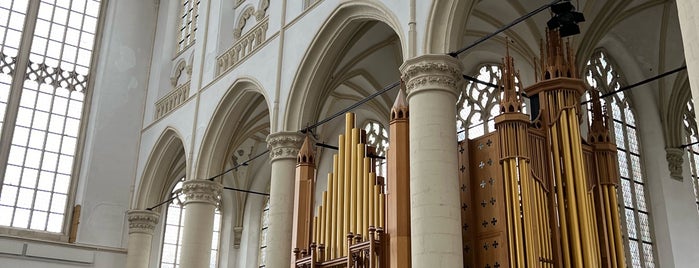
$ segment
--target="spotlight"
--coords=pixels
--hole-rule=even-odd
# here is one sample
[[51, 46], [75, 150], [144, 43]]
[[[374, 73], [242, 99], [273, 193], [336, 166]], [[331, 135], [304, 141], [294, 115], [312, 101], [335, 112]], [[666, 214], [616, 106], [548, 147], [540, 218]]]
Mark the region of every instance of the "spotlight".
[[577, 23], [586, 21], [582, 13], [575, 11], [575, 8], [570, 1], [571, 0], [567, 0], [560, 3], [551, 6], [551, 11], [555, 14], [547, 23], [548, 29], [553, 29], [560, 28], [559, 31], [560, 36], [563, 37], [579, 34], [580, 33], [580, 29]]

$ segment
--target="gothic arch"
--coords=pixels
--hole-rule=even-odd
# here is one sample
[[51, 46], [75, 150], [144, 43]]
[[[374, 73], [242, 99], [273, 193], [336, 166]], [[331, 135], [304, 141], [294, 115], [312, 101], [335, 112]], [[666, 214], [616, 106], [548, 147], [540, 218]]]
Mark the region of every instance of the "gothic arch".
[[265, 107], [270, 112], [270, 108], [269, 99], [266, 95], [260, 83], [252, 78], [245, 77], [238, 78], [220, 100], [209, 122], [202, 140], [194, 172], [195, 176], [189, 179], [206, 179], [215, 175], [224, 170], [225, 165], [229, 150], [229, 143], [237, 133], [240, 121], [244, 119], [245, 113], [249, 104], [254, 103], [256, 98], [263, 98]]
[[687, 72], [680, 72], [675, 79], [672, 88], [667, 105], [667, 109], [664, 109], [663, 117], [666, 146], [669, 147], [678, 147], [684, 143], [685, 134], [683, 130], [683, 115], [685, 111], [687, 103], [692, 99]]
[[172, 181], [177, 178], [172, 174], [173, 170], [177, 170], [186, 172], [187, 168], [185, 148], [182, 141], [181, 134], [173, 128], [167, 127], [158, 139], [150, 154], [140, 180], [132, 206], [135, 209], [144, 209], [154, 205], [162, 201], [163, 196], [167, 195], [172, 186]]
[[396, 16], [386, 7], [374, 1], [362, 0], [343, 2], [333, 11], [311, 43], [304, 56], [293, 81], [287, 102], [284, 120], [279, 129], [295, 131], [303, 127], [306, 123], [314, 120], [322, 105], [321, 94], [332, 68], [344, 46], [352, 37], [351, 33], [361, 27], [362, 22], [373, 21], [378, 21], [388, 25], [399, 38], [404, 59], [406, 56], [407, 50], [404, 40], [403, 32]]
[[254, 16], [256, 12], [254, 6], [250, 5], [249, 4], [240, 14], [240, 16], [236, 25], [236, 27], [234, 31], [234, 38], [239, 38], [242, 36], [243, 32], [242, 32], [246, 25], [249, 19]]

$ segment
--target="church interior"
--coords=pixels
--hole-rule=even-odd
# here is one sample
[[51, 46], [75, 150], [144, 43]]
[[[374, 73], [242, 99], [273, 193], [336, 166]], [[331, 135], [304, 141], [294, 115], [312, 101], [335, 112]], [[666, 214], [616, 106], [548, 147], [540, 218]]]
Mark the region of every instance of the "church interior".
[[0, 267], [127, 267], [131, 268], [270, 267], [316, 268], [349, 267], [695, 267], [699, 260], [699, 136], [692, 94], [699, 94], [699, 77], [699, 5], [690, 0], [597, 1], [593, 0], [435, 0], [431, 1], [359, 0], [0, 0]]

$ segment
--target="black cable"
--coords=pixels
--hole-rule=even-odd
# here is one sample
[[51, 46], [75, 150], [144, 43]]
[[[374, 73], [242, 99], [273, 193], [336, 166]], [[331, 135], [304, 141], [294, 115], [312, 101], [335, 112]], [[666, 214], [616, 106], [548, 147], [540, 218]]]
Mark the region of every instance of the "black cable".
[[207, 180], [212, 181], [214, 181], [213, 180], [226, 174], [229, 172], [233, 171], [242, 166], [247, 166], [249, 162], [258, 158], [268, 153], [269, 151], [270, 150], [265, 150], [265, 151], [237, 165], [227, 170], [223, 171], [223, 172], [212, 177]]
[[467, 50], [468, 50], [493, 37], [498, 34], [508, 29], [542, 11], [547, 9], [552, 6], [565, 0], [555, 0], [550, 3], [542, 6], [535, 10], [530, 12], [527, 14], [519, 18], [500, 28], [494, 32], [483, 37], [476, 41], [470, 45], [458, 50], [446, 54], [455, 58], [460, 54]]
[[[680, 67], [670, 71], [648, 78], [636, 83], [626, 86], [622, 87], [617, 90], [601, 95], [600, 98], [603, 98], [611, 96], [616, 94], [617, 93], [625, 91], [644, 84], [649, 83], [664, 77], [668, 76], [686, 69], [686, 65]], [[586, 104], [592, 101], [590, 100], [586, 100], [588, 101], [581, 102], [581, 106], [582, 105]]]
[[306, 132], [332, 120], [339, 116], [343, 115], [348, 112], [360, 106], [376, 97], [385, 93], [396, 87], [400, 84], [400, 81], [397, 81], [385, 87], [381, 90], [370, 95], [350, 106], [322, 120], [317, 122], [312, 125], [300, 130], [301, 133], [306, 133]]
[[229, 187], [223, 187], [223, 189], [236, 191], [248, 193], [260, 195], [267, 196], [269, 196], [269, 193], [265, 193], [253, 191], [241, 189]]
[[157, 204], [149, 208], [146, 208], [146, 210], [151, 211], [156, 208], [165, 204], [169, 203], [175, 199], [181, 194], [179, 192], [172, 197], [168, 199], [167, 200]]

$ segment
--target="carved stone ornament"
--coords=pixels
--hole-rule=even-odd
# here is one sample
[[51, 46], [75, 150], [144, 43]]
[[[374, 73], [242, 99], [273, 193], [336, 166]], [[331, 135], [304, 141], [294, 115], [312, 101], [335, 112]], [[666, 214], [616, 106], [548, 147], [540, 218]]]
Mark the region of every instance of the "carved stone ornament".
[[458, 96], [459, 88], [462, 84], [461, 64], [458, 59], [452, 57], [447, 55], [423, 55], [406, 61], [400, 68], [402, 75], [402, 79], [406, 84], [406, 90], [409, 98], [418, 91], [429, 90], [444, 90]]
[[129, 234], [136, 233], [153, 234], [155, 227], [159, 220], [159, 213], [147, 210], [131, 210], [127, 212], [127, 216], [129, 225]]
[[217, 182], [206, 180], [188, 180], [183, 183], [182, 188], [182, 192], [185, 196], [185, 200], [184, 202], [185, 206], [190, 203], [207, 203], [215, 206], [219, 204], [223, 188], [221, 184]]
[[243, 227], [241, 226], [237, 226], [233, 228], [234, 236], [233, 242], [234, 248], [238, 249], [240, 246], [242, 235]]
[[679, 180], [683, 180], [682, 167], [683, 161], [683, 157], [685, 152], [683, 149], [675, 148], [666, 148], [666, 159], [668, 163], [668, 167], [672, 178]]
[[304, 136], [299, 133], [295, 132], [279, 132], [268, 135], [267, 139], [268, 149], [270, 150], [269, 155], [272, 161], [280, 159], [293, 159], [295, 160], [297, 156], [304, 139]]

